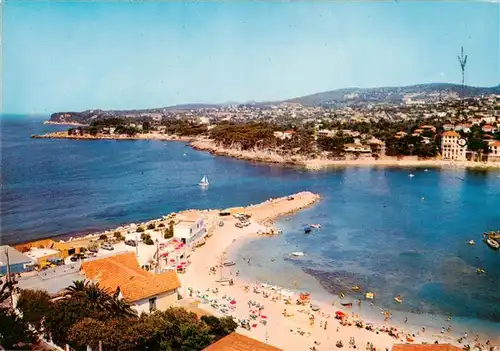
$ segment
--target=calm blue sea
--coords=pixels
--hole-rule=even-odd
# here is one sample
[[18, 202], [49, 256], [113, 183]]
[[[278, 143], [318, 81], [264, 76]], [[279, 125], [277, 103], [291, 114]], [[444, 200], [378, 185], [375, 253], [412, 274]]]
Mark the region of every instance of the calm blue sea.
[[[500, 173], [481, 171], [366, 168], [351, 168], [317, 172], [251, 163], [195, 151], [181, 142], [135, 141], [80, 141], [31, 139], [29, 135], [68, 128], [43, 125], [39, 120], [4, 117], [1, 121], [2, 182], [1, 195], [1, 244], [14, 243], [44, 237], [112, 228], [120, 224], [155, 218], [173, 211], [189, 208], [220, 208], [261, 202], [266, 199], [304, 190], [320, 193], [324, 199], [315, 206], [279, 223], [285, 233], [281, 236], [251, 241], [241, 249], [243, 254], [254, 255], [259, 275], [268, 274], [271, 283], [277, 267], [289, 267], [315, 277], [326, 290], [334, 294], [348, 290], [353, 285], [359, 285], [376, 293], [378, 301], [385, 301], [386, 306], [415, 312], [448, 314], [493, 322], [490, 326], [500, 328], [500, 253], [489, 249], [481, 240], [481, 232], [500, 228]], [[323, 227], [307, 237], [302, 230], [302, 225], [317, 222]], [[291, 261], [288, 256], [291, 251], [302, 251], [307, 254], [303, 260]], [[196, 184], [205, 173], [212, 183], [205, 191]], [[399, 293], [405, 297], [405, 304], [393, 306], [392, 298]], [[476, 274], [476, 267], [483, 267], [488, 273], [481, 276]], [[465, 242], [476, 239], [476, 246], [472, 247]], [[275, 257], [274, 265], [268, 264], [269, 257]]]

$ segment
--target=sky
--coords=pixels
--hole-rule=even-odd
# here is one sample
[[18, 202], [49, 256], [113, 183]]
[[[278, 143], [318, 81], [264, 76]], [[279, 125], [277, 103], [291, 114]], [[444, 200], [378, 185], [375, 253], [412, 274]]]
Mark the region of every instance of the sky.
[[3, 113], [47, 114], [58, 111], [78, 111], [95, 108], [110, 109], [126, 109], [160, 107], [184, 103], [217, 103], [280, 100], [339, 88], [407, 85], [435, 82], [460, 83], [461, 75], [457, 57], [463, 44], [468, 57], [466, 83], [475, 86], [494, 86], [500, 84], [500, 2], [457, 2], [387, 1], [383, 2], [321, 1], [280, 1], [160, 2], [109, 1], [72, 2], [4, 0], [3, 19]]

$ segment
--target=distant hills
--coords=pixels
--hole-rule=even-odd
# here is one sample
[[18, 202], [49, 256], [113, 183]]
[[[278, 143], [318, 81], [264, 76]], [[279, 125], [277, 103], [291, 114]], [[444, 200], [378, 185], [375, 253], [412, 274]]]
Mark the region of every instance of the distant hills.
[[[462, 96], [462, 86], [458, 84], [440, 83], [432, 83], [430, 84], [422, 84], [409, 86], [395, 87], [365, 88], [352, 88], [340, 89], [308, 95], [287, 100], [286, 102], [300, 103], [305, 106], [333, 106], [350, 104], [359, 105], [373, 103], [403, 103], [405, 98], [411, 97], [414, 100], [423, 100], [427, 102], [454, 96]], [[500, 85], [493, 87], [482, 87], [464, 86], [463, 93], [463, 97], [471, 97], [492, 94], [500, 94]]]
[[[284, 103], [299, 103], [307, 107], [313, 107], [318, 106], [336, 108], [348, 106], [362, 107], [367, 105], [384, 103], [391, 104], [399, 104], [411, 101], [418, 101], [433, 102], [462, 96], [469, 97], [492, 94], [500, 94], [500, 85], [493, 87], [481, 87], [465, 86], [463, 90], [461, 85], [445, 83], [433, 83], [408, 86], [396, 87], [361, 88], [350, 88], [340, 89], [303, 96], [281, 101], [267, 102], [250, 102], [243, 104], [249, 106], [262, 107]], [[210, 104], [194, 103], [192, 104], [184, 104], [158, 108], [135, 110], [88, 110], [81, 112], [59, 112], [51, 114], [50, 121], [57, 122], [87, 123], [94, 118], [121, 117], [138, 117], [144, 114], [165, 114], [207, 108], [219, 108], [229, 104]], [[232, 106], [238, 103], [231, 103]]]

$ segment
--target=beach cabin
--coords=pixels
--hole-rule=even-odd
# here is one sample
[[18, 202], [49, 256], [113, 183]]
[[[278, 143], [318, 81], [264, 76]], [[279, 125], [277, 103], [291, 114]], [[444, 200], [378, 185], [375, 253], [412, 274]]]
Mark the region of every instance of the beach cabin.
[[[8, 273], [9, 269], [11, 273], [21, 273], [30, 270], [35, 261], [31, 258], [17, 250], [7, 245], [2, 245], [4, 246], [0, 246], [0, 275], [4, 275]], [[7, 267], [8, 263], [9, 260], [9, 267]], [[8, 260], [6, 259], [8, 255]]]
[[178, 216], [179, 221], [175, 223], [174, 228], [174, 233], [173, 237], [178, 240], [188, 245], [201, 238], [206, 234], [206, 230], [204, 220], [202, 216], [197, 213], [193, 212], [184, 214]]
[[111, 294], [119, 293], [117, 295], [129, 302], [139, 314], [143, 312], [149, 313], [158, 310], [165, 310], [176, 305], [178, 298], [178, 290], [181, 286], [179, 278], [174, 270], [170, 270], [160, 274], [154, 274], [145, 270], [140, 268], [136, 257], [133, 252], [128, 252], [88, 261], [82, 263], [81, 272], [87, 279], [99, 283], [101, 287], [108, 289]]

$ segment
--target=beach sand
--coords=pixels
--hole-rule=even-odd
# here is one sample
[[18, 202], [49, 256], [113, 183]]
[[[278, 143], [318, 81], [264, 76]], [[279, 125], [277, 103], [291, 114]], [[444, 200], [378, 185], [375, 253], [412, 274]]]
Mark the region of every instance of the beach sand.
[[[335, 344], [341, 339], [344, 347], [349, 347], [350, 337], [354, 338], [356, 348], [366, 348], [368, 342], [378, 349], [391, 349], [393, 344], [407, 342], [407, 334], [401, 332], [398, 338], [390, 336], [385, 332], [370, 331], [356, 326], [342, 326], [335, 316], [335, 311], [341, 311], [352, 317], [352, 310], [339, 305], [334, 306], [314, 300], [312, 295], [312, 303], [318, 305], [319, 311], [314, 312], [309, 304], [302, 306], [296, 304], [296, 295], [292, 299], [292, 304], [286, 305], [284, 301], [287, 294], [294, 293], [285, 290], [283, 295], [273, 288], [263, 288], [260, 283], [247, 281], [238, 275], [238, 266], [223, 267], [222, 273], [217, 267], [210, 275], [210, 269], [217, 266], [250, 238], [257, 237], [256, 232], [264, 225], [268, 225], [278, 217], [294, 212], [311, 205], [319, 200], [319, 196], [308, 192], [292, 195], [293, 200], [282, 198], [246, 208], [245, 213], [251, 214], [252, 225], [241, 229], [235, 227], [237, 220], [232, 216], [220, 217], [224, 222], [224, 226], [213, 226], [212, 236], [208, 239], [205, 245], [196, 249], [190, 256], [191, 263], [186, 273], [181, 275], [183, 297], [201, 302], [198, 307], [219, 316], [225, 315], [221, 312], [222, 304], [227, 306], [227, 315], [231, 315], [239, 319], [248, 319], [251, 313], [258, 317], [250, 322], [252, 326], [250, 330], [239, 328], [238, 332], [286, 350], [309, 350], [312, 346], [319, 350], [332, 350], [337, 348]], [[408, 326], [405, 332], [415, 334], [414, 340], [419, 343], [424, 342], [456, 343], [457, 337], [445, 331], [442, 335], [439, 331], [427, 330], [423, 333], [420, 327]], [[215, 282], [222, 277], [233, 279], [234, 285], [225, 285]], [[249, 299], [265, 307], [259, 312], [257, 307], [248, 305]], [[463, 344], [474, 344], [471, 335]], [[373, 326], [381, 329], [384, 325], [389, 327], [390, 322]], [[403, 321], [399, 326], [392, 325], [400, 331], [405, 325]], [[314, 322], [311, 326], [311, 316], [314, 316]], [[258, 294], [252, 290], [257, 286]], [[290, 316], [284, 316], [284, 309]], [[213, 212], [204, 214], [214, 216]], [[219, 306], [213, 305], [215, 299]], [[263, 296], [266, 291], [269, 297]], [[212, 218], [214, 222], [220, 220]], [[249, 290], [245, 291], [247, 285]]]

